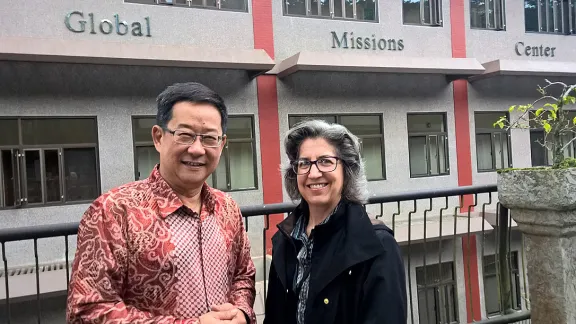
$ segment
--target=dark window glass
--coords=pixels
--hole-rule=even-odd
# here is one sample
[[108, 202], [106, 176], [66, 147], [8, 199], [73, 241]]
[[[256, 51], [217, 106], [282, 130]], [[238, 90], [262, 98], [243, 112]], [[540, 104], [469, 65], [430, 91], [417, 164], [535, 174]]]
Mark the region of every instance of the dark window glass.
[[69, 149], [64, 149], [64, 171], [66, 194], [67, 201], [79, 201], [95, 199], [98, 195], [98, 185], [96, 161], [96, 152], [95, 148], [73, 148]]
[[29, 150], [25, 152], [25, 165], [26, 181], [27, 203], [31, 204], [43, 202], [42, 196], [42, 180], [41, 169], [40, 150]]
[[45, 172], [46, 186], [46, 202], [57, 202], [61, 201], [60, 174], [60, 163], [59, 154], [58, 150], [48, 149], [50, 150], [44, 150]]
[[[287, 14], [292, 15], [306, 15], [306, 0], [285, 0], [286, 12]], [[318, 10], [317, 6], [317, 2], [313, 8], [311, 8], [314, 13], [314, 9], [317, 15]]]
[[97, 135], [95, 119], [81, 118], [48, 118], [46, 119], [22, 119], [22, 133], [24, 145], [52, 145], [75, 144], [92, 144], [97, 143]]
[[16, 150], [0, 150], [0, 155], [1, 159], [0, 164], [2, 167], [0, 177], [2, 181], [0, 191], [1, 196], [0, 199], [0, 207], [9, 207], [17, 205], [17, 200], [18, 184], [17, 159], [18, 159]]
[[133, 121], [133, 133], [134, 141], [137, 142], [152, 143], [153, 141], [151, 133], [152, 131], [152, 127], [157, 123], [155, 118], [144, 117], [142, 118], [135, 118]]
[[17, 119], [0, 119], [0, 146], [15, 145], [19, 145], [18, 130], [18, 123]]
[[410, 171], [411, 177], [428, 176], [449, 174], [448, 144], [445, 121], [445, 116], [442, 114], [409, 114], [407, 117], [409, 141], [408, 139], [409, 149]]
[[421, 0], [403, 0], [403, 20], [404, 24], [421, 24], [420, 1]]

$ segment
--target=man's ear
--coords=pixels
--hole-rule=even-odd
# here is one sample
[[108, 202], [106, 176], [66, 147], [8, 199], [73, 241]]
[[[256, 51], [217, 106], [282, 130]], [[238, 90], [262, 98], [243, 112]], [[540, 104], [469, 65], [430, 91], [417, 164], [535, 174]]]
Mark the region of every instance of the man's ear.
[[164, 131], [160, 126], [156, 125], [155, 124], [152, 128], [151, 133], [154, 144], [155, 147], [157, 151], [160, 151], [160, 148], [162, 140], [164, 136]]

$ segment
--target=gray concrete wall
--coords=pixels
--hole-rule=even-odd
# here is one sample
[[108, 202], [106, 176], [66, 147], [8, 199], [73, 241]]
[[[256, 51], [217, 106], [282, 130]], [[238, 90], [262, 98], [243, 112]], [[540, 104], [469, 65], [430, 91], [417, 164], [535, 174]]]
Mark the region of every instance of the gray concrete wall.
[[[198, 81], [205, 84], [221, 94], [229, 107], [230, 114], [249, 114], [254, 116], [255, 124], [256, 147], [260, 147], [255, 82], [250, 81], [243, 71], [216, 71], [173, 68], [131, 67], [63, 64], [1, 62], [0, 67], [0, 116], [96, 116], [98, 125], [99, 167], [102, 192], [134, 180], [134, 155], [132, 133], [132, 115], [155, 115], [155, 98], [166, 86], [175, 82]], [[42, 225], [75, 221], [79, 221], [88, 204], [0, 210], [0, 227], [12, 227]], [[22, 243], [11, 243], [13, 247], [6, 249], [10, 266], [33, 263], [32, 242]], [[261, 168], [258, 167], [258, 189], [230, 193], [241, 205], [262, 204]], [[40, 240], [40, 249], [47, 249], [40, 254], [41, 262], [64, 258], [63, 249], [57, 246], [63, 243], [63, 239]], [[261, 238], [262, 218], [250, 220], [249, 231], [254, 253], [261, 253]], [[260, 162], [260, 155], [257, 151], [256, 159]]]
[[[283, 1], [272, 1], [273, 12], [275, 55], [278, 61], [304, 50], [311, 51], [335, 51], [371, 54], [376, 55], [404, 56], [451, 57], [450, 22], [449, 1], [443, 0], [443, 27], [416, 26], [404, 25], [402, 19], [402, 1], [379, 1], [378, 3], [378, 23], [357, 21], [347, 21], [306, 17], [284, 16], [283, 11]], [[332, 48], [332, 31], [336, 32], [340, 37], [344, 32], [348, 32], [348, 38], [352, 32], [355, 37], [362, 37], [377, 38], [403, 40], [404, 47], [402, 51]]]
[[[576, 61], [576, 37], [572, 36], [550, 34], [532, 33], [525, 33], [525, 26], [524, 1], [506, 1], [506, 31], [498, 31], [475, 29], [470, 29], [470, 1], [464, 1], [465, 7], [467, 53], [468, 57], [475, 57], [482, 63], [498, 59], [530, 60], [537, 61], [545, 60], [562, 61]], [[556, 47], [555, 53], [555, 57], [525, 56], [520, 47], [521, 56], [517, 55], [515, 49], [515, 45], [519, 42], [523, 42], [525, 46], [531, 46]]]
[[[122, 0], [57, 0], [45, 1], [23, 0], [16, 3], [5, 1], [0, 2], [0, 12], [2, 16], [0, 20], [0, 37], [56, 38], [61, 39], [144, 43], [149, 44], [163, 44], [197, 46], [206, 46], [233, 49], [237, 48], [248, 49], [253, 48], [253, 26], [251, 13], [154, 5], [147, 5], [126, 3]], [[120, 21], [124, 20], [130, 23], [137, 21], [145, 26], [145, 17], [150, 17], [150, 31], [151, 37], [137, 37], [130, 34], [122, 36], [117, 35], [115, 31], [107, 36], [99, 31], [99, 23], [103, 18], [115, 22], [115, 14], [119, 15]], [[85, 20], [89, 20], [89, 12], [94, 14], [96, 35], [89, 33], [90, 22], [86, 24], [88, 31], [83, 33], [75, 33], [68, 30], [65, 24], [65, 16], [72, 11], [83, 11]], [[72, 20], [71, 27], [78, 28], [76, 21], [77, 16]]]

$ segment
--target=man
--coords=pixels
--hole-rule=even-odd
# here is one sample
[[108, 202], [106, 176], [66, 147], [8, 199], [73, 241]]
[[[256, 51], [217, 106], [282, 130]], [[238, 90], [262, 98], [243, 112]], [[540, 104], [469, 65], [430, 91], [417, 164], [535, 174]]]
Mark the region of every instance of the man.
[[197, 82], [171, 85], [157, 97], [157, 124], [151, 129], [155, 147], [160, 155], [160, 164], [156, 166], [147, 179], [130, 183], [113, 189], [96, 199], [84, 214], [79, 227], [77, 248], [68, 297], [67, 320], [73, 323], [178, 323], [201, 324], [224, 323], [256, 323], [253, 307], [255, 296], [255, 268], [250, 256], [250, 247], [238, 206], [229, 196], [208, 186], [205, 181], [216, 168], [226, 141], [227, 109], [219, 95]]

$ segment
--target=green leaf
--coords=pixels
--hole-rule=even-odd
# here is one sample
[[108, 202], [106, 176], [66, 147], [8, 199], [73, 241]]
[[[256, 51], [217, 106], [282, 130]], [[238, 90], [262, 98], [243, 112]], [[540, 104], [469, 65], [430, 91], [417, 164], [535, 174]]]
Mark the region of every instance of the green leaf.
[[546, 132], [546, 133], [550, 133], [551, 129], [551, 125], [549, 123], [545, 122], [543, 125], [544, 129]]
[[514, 105], [510, 107], [509, 110], [510, 113], [514, 111], [516, 107], [516, 105]]
[[556, 120], [557, 119], [557, 115], [556, 111], [552, 110], [549, 111], [550, 113], [551, 118], [552, 116], [552, 120]]
[[564, 99], [564, 104], [576, 104], [576, 97], [570, 96], [566, 96]]
[[576, 117], [574, 117], [573, 122], [574, 125], [576, 125]]
[[550, 107], [555, 111], [559, 110], [558, 109], [558, 105], [556, 104], [547, 103], [543, 106], [546, 107]]
[[536, 116], [540, 116], [544, 110], [543, 106], [542, 108], [539, 108], [535, 113]]

